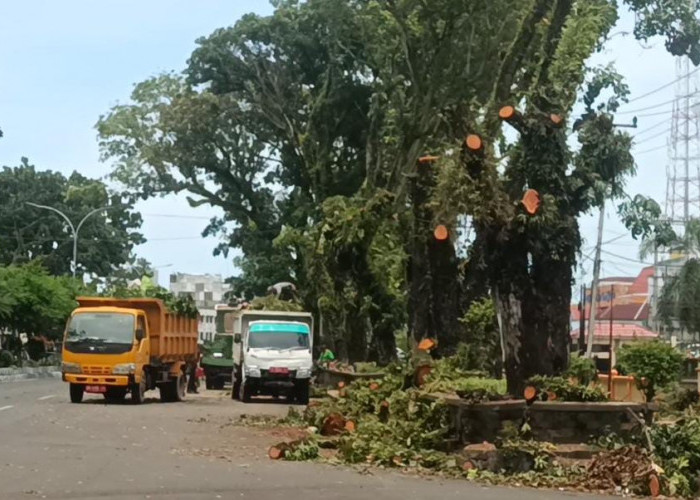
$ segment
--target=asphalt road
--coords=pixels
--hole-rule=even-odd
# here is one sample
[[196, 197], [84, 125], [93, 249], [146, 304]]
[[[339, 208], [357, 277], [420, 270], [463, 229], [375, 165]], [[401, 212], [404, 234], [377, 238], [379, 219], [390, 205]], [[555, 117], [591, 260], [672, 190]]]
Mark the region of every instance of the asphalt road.
[[361, 474], [354, 470], [317, 464], [274, 462], [265, 457], [270, 438], [280, 440], [255, 429], [231, 426], [231, 420], [242, 414], [286, 415], [287, 407], [282, 404], [261, 403], [246, 405], [232, 401], [224, 394], [213, 392], [189, 398], [185, 403], [163, 404], [153, 399], [141, 406], [106, 404], [100, 396], [88, 396], [82, 405], [69, 403], [67, 386], [59, 380], [33, 380], [0, 384], [0, 499], [154, 499], [171, 498], [184, 500], [250, 498], [258, 500], [294, 499], [353, 500], [368, 498], [375, 500], [439, 499], [520, 500], [549, 500], [579, 497], [571, 494], [523, 489], [488, 488], [462, 481], [432, 480], [410, 477], [396, 473]]

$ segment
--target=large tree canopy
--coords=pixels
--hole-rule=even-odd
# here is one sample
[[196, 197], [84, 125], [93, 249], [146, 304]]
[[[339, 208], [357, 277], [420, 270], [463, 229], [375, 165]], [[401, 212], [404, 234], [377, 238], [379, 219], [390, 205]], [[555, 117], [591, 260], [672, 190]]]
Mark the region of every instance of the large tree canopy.
[[[115, 161], [114, 177], [147, 196], [187, 191], [193, 205], [208, 203], [222, 208], [226, 215], [209, 226], [207, 233], [225, 235], [220, 251], [233, 247], [241, 249], [239, 291], [260, 294], [271, 282], [296, 280], [308, 306], [323, 311], [325, 330], [339, 337], [341, 348], [352, 360], [368, 356], [384, 361], [393, 355], [394, 331], [408, 323], [415, 338], [435, 335], [446, 353], [463, 337], [461, 318], [473, 294], [494, 293], [504, 325], [509, 383], [513, 390], [532, 373], [552, 374], [562, 370], [568, 361], [568, 313], [572, 272], [580, 246], [577, 217], [609, 198], [623, 197], [624, 179], [634, 172], [630, 137], [614, 129], [612, 116], [628, 91], [612, 68], [588, 69], [587, 60], [603, 43], [618, 17], [618, 3], [612, 0], [547, 0], [474, 2], [467, 0], [277, 0], [272, 16], [246, 16], [234, 25], [200, 40], [183, 74], [165, 74], [137, 85], [131, 103], [114, 107], [98, 124], [104, 156]], [[686, 0], [630, 0], [624, 3], [636, 12], [635, 36], [641, 40], [662, 35], [672, 53], [694, 56], [698, 53], [698, 19]], [[527, 188], [538, 190], [543, 202], [536, 216], [526, 214], [519, 202]], [[459, 228], [466, 223], [474, 236], [467, 260], [458, 259]], [[504, 135], [499, 110], [508, 104], [514, 111], [504, 115], [518, 136]], [[431, 231], [438, 222], [448, 227], [450, 239], [436, 243]], [[573, 127], [581, 147], [569, 149], [567, 123]], [[570, 116], [579, 95], [584, 100], [584, 116]], [[464, 142], [468, 133], [479, 137], [471, 150]], [[644, 211], [632, 203], [627, 212], [637, 217]], [[601, 98], [610, 89], [614, 97]]]
[[134, 246], [144, 241], [138, 230], [141, 224], [141, 216], [133, 210], [133, 203], [127, 196], [109, 190], [103, 182], [87, 178], [75, 172], [68, 178], [57, 172], [37, 170], [25, 158], [18, 167], [4, 167], [0, 172], [0, 234], [4, 235], [0, 243], [0, 263], [7, 265], [24, 263], [39, 259], [52, 275], [70, 274], [73, 251], [73, 238], [67, 223], [57, 214], [28, 205], [27, 202], [53, 207], [63, 212], [76, 227], [80, 220], [92, 210], [107, 206], [111, 209], [93, 215], [86, 221], [79, 233], [78, 256], [78, 272], [104, 277], [129, 259]]

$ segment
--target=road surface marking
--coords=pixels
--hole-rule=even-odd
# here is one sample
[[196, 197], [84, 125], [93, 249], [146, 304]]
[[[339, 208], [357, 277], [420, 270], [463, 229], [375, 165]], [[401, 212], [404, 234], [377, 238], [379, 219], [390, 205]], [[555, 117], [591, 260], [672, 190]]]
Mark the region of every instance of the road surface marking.
[[50, 399], [55, 397], [55, 395], [46, 395], [48, 396], [39, 397], [38, 399], [39, 401], [46, 400]]
[[0, 407], [0, 411], [2, 411], [10, 409], [14, 407], [13, 405], [10, 405], [6, 406]]

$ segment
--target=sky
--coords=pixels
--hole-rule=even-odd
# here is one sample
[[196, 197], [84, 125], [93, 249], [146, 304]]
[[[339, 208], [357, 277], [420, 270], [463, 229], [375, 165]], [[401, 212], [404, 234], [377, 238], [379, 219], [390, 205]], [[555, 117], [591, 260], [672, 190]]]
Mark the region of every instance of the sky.
[[[111, 165], [100, 162], [94, 125], [114, 104], [127, 102], [134, 84], [160, 72], [183, 69], [198, 37], [207, 35], [217, 28], [231, 25], [246, 12], [269, 13], [272, 8], [263, 0], [150, 0], [146, 1], [118, 0], [27, 0], [16, 2], [4, 0], [0, 17], [0, 124], [5, 136], [0, 141], [0, 166], [14, 166], [25, 156], [40, 169], [51, 169], [67, 174], [75, 170], [92, 177], [105, 177]], [[667, 54], [659, 38], [644, 46], [627, 33], [633, 28], [633, 17], [625, 13], [605, 51], [595, 56], [593, 62], [600, 64], [615, 63], [617, 70], [625, 76], [635, 101], [622, 107], [618, 122], [630, 121], [635, 114], [655, 114], [639, 117], [635, 153], [639, 173], [628, 184], [628, 193], [650, 195], [663, 205], [666, 188], [667, 142], [671, 123], [671, 103], [675, 89], [673, 85], [644, 96], [676, 79], [676, 59]], [[136, 249], [138, 255], [147, 259], [159, 270], [161, 284], [166, 284], [169, 272], [235, 274], [231, 258], [213, 257], [212, 252], [218, 241], [214, 238], [202, 238], [201, 233], [215, 210], [205, 207], [191, 208], [182, 196], [140, 202], [138, 208], [144, 216], [143, 232], [149, 241]], [[638, 259], [637, 243], [629, 236], [609, 204], [603, 240], [616, 240], [604, 245], [602, 275], [635, 275], [644, 266]], [[596, 239], [597, 212], [581, 218], [581, 230], [585, 239], [583, 264], [576, 277], [590, 282], [592, 249]]]

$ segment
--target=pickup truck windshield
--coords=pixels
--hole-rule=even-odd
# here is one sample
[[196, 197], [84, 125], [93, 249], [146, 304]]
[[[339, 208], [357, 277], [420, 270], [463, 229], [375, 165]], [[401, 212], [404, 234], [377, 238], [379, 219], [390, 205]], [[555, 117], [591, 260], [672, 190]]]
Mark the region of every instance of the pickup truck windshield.
[[128, 314], [112, 313], [80, 313], [72, 317], [68, 326], [66, 338], [66, 343], [74, 343], [86, 341], [91, 341], [96, 343], [115, 344], [132, 344], [134, 339], [135, 324], [133, 316]]
[[264, 324], [253, 324], [250, 326], [248, 346], [252, 348], [266, 348], [283, 350], [292, 349], [309, 349], [309, 329], [306, 325], [267, 323]]

